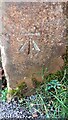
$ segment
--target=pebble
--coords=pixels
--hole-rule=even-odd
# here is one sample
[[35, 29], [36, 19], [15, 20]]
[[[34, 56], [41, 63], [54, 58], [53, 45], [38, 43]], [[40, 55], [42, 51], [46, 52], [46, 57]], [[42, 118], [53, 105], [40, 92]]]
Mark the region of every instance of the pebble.
[[22, 105], [17, 101], [16, 102], [16, 97], [15, 100], [12, 101], [8, 103], [9, 102], [0, 101], [0, 120], [6, 119], [5, 120], [10, 118], [11, 119], [12, 117], [12, 119], [16, 118], [14, 119], [18, 119], [22, 118], [22, 120], [45, 120], [44, 116], [42, 115], [41, 117], [41, 115], [36, 113], [34, 114], [30, 113], [27, 109], [26, 111], [26, 108], [22, 107], [24, 106]]

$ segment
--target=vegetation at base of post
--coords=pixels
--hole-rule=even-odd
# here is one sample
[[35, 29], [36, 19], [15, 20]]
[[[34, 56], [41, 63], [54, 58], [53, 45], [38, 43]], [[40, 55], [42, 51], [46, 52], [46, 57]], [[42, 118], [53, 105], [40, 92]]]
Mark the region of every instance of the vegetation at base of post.
[[[35, 86], [35, 91], [33, 95], [32, 96], [28, 97], [26, 97], [30, 99], [27, 100], [23, 93], [22, 92], [23, 88], [26, 88], [27, 89], [26, 83], [22, 84], [16, 88], [16, 90], [11, 91], [14, 96], [14, 94], [19, 97], [19, 102], [31, 112], [32, 112], [32, 108], [34, 107], [35, 111], [36, 111], [42, 114], [43, 113], [46, 117], [47, 118], [66, 118], [68, 115], [68, 98], [67, 100], [68, 95], [68, 91], [67, 87], [68, 83], [68, 47], [67, 45], [66, 53], [67, 54], [63, 55], [64, 63], [65, 63], [63, 67], [60, 71], [58, 71], [54, 74], [49, 74], [49, 75], [45, 77], [44, 74], [44, 72], [46, 72], [45, 68], [44, 70], [44, 66], [41, 74], [42, 75], [43, 83], [38, 82], [34, 77], [32, 80]], [[6, 89], [2, 91], [2, 100], [4, 100], [5, 102], [7, 93], [7, 87]], [[33, 99], [32, 97], [33, 96]]]
[[13, 89], [9, 91], [9, 95], [10, 93], [12, 97], [16, 96], [20, 97], [18, 98], [24, 97], [24, 94], [27, 89], [27, 86], [25, 82], [23, 82], [19, 84], [16, 88], [17, 89]]

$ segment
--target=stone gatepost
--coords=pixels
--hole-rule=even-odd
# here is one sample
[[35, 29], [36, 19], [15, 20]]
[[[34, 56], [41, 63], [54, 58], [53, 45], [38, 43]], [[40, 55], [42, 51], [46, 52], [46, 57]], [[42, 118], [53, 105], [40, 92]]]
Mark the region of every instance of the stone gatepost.
[[48, 74], [51, 73], [53, 73], [61, 69], [64, 64], [64, 60], [63, 62], [62, 56], [65, 52], [66, 48], [66, 16], [64, 13], [64, 11], [66, 3], [58, 2], [46, 2], [42, 3], [38, 2], [4, 2], [2, 6], [2, 30], [1, 49], [3, 67], [5, 72], [6, 78], [8, 83], [7, 84], [8, 88], [14, 89], [20, 84], [23, 82], [25, 82], [29, 90], [30, 89], [34, 87], [32, 79], [34, 78], [35, 79], [38, 81], [42, 81], [42, 77], [43, 76], [36, 74], [40, 72], [41, 75], [42, 68], [43, 66], [48, 69]]

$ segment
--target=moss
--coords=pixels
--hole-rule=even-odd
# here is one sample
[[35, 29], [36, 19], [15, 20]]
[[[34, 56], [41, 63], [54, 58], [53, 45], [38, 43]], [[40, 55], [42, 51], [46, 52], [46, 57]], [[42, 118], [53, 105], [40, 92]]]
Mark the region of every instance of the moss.
[[25, 82], [23, 82], [19, 84], [16, 88], [17, 89], [13, 89], [9, 91], [9, 94], [11, 94], [11, 96], [18, 96], [20, 98], [24, 96], [24, 92], [26, 92], [27, 88], [27, 86]]
[[18, 87], [20, 89], [25, 89], [27, 86], [25, 82], [23, 82], [19, 84]]

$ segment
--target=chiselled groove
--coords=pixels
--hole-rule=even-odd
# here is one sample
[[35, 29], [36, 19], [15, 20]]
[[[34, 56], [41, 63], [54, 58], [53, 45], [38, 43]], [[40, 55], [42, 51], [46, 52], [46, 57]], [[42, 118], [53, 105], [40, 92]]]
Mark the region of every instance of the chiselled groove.
[[29, 40], [28, 47], [28, 54], [30, 54], [30, 42]]
[[40, 51], [39, 47], [38, 46], [35, 42], [34, 40], [33, 43], [35, 50]]
[[24, 52], [24, 51], [27, 47], [28, 45], [28, 54], [30, 54], [31, 48], [31, 44], [33, 44], [34, 50], [37, 50], [35, 51], [40, 52], [40, 49], [34, 40], [32, 41], [30, 38], [29, 42], [25, 42], [24, 45], [22, 45], [19, 49], [20, 52]]
[[27, 46], [28, 43], [24, 43], [24, 45], [21, 45], [21, 47], [19, 49], [20, 52], [23, 52]]

